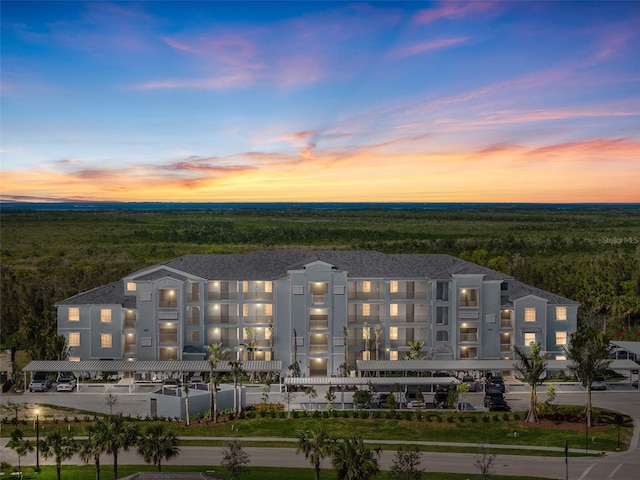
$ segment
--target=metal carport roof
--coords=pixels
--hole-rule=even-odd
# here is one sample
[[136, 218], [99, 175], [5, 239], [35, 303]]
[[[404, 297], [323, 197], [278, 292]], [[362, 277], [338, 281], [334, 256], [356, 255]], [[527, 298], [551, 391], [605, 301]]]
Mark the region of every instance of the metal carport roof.
[[392, 385], [398, 383], [404, 385], [439, 385], [453, 383], [459, 384], [460, 380], [454, 377], [287, 377], [283, 380], [285, 385], [299, 385], [322, 386], [349, 386], [378, 385]]
[[[208, 361], [109, 361], [102, 360], [73, 362], [69, 361], [50, 361], [32, 361], [23, 368], [24, 372], [62, 372], [66, 371], [77, 372], [183, 372], [206, 372], [210, 370]], [[275, 372], [280, 373], [282, 369], [282, 361], [243, 361], [242, 366], [246, 372]], [[229, 361], [221, 361], [213, 371], [224, 372], [229, 372], [231, 369]]]

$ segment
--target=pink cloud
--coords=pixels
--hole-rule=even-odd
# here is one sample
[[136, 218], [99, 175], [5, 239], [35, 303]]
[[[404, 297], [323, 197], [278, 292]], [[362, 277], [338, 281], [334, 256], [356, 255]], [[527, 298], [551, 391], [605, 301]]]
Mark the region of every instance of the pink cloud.
[[132, 86], [135, 90], [187, 89], [220, 90], [250, 87], [260, 76], [249, 72], [236, 72], [238, 73], [216, 77], [196, 79], [173, 79], [157, 80]]
[[422, 24], [431, 23], [442, 18], [451, 19], [457, 19], [471, 16], [475, 16], [481, 13], [491, 12], [496, 10], [497, 4], [493, 2], [477, 1], [452, 1], [447, 0], [439, 3], [435, 8], [420, 10], [414, 17], [414, 22]]
[[389, 52], [389, 56], [393, 58], [402, 58], [430, 51], [449, 47], [463, 43], [469, 40], [467, 37], [459, 37], [457, 38], [450, 38], [423, 42], [399, 48]]

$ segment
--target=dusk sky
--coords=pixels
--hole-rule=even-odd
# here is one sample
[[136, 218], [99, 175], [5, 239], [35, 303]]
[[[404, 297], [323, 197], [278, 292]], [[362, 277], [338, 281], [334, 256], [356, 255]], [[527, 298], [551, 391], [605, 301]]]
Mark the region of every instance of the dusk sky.
[[13, 2], [1, 1], [1, 200], [43, 201], [348, 202], [640, 202], [640, 2], [206, 2]]

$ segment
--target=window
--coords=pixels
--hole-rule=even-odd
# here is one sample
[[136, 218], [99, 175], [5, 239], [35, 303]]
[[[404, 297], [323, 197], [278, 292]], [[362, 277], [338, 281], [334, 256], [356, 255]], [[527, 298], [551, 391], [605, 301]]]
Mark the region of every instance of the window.
[[525, 322], [535, 322], [536, 320], [536, 312], [535, 308], [525, 308], [524, 319]]
[[437, 307], [436, 312], [436, 324], [439, 325], [448, 325], [448, 318], [449, 316], [448, 307]]
[[557, 331], [556, 334], [556, 345], [567, 345], [567, 332], [565, 331]]
[[365, 316], [370, 316], [371, 314], [370, 309], [371, 305], [369, 304], [363, 304], [362, 307], [362, 315]]
[[243, 316], [245, 317], [249, 316], [249, 305], [247, 304], [243, 304]]
[[68, 337], [68, 343], [69, 347], [79, 347], [80, 345], [80, 333], [78, 332], [69, 332]]
[[389, 332], [389, 339], [392, 340], [397, 340], [398, 338], [398, 327], [390, 327]]
[[448, 340], [448, 332], [446, 331], [437, 331], [436, 334], [436, 341], [441, 342], [447, 342]]
[[245, 294], [246, 293], [249, 291], [249, 282], [247, 281], [243, 281], [242, 284], [242, 290]]
[[438, 282], [437, 284], [436, 299], [442, 301], [448, 301], [448, 284], [443, 282]]
[[394, 361], [398, 360], [398, 351], [394, 350], [393, 350], [389, 352], [389, 359]]
[[555, 358], [557, 360], [565, 360], [567, 359], [566, 356], [562, 355], [556, 355]]
[[397, 293], [399, 290], [399, 282], [397, 281], [390, 281], [390, 293]]
[[188, 307], [187, 310], [187, 324], [191, 326], [196, 326], [200, 324], [200, 308], [198, 307]]
[[463, 308], [478, 308], [478, 289], [472, 288], [462, 288], [459, 292], [459, 306]]
[[371, 282], [369, 281], [363, 281], [362, 286], [362, 291], [366, 293], [371, 292]]
[[68, 357], [68, 360], [71, 362], [80, 362], [80, 357]]
[[112, 335], [110, 334], [101, 334], [100, 337], [100, 344], [101, 348], [112, 348]]
[[567, 319], [567, 307], [556, 307], [556, 320], [561, 321], [566, 321]]
[[273, 289], [273, 283], [270, 281], [266, 281], [265, 284], [265, 292], [268, 293], [272, 293]]
[[398, 304], [390, 304], [390, 316], [394, 317], [398, 316]]
[[272, 336], [272, 327], [268, 327], [264, 329], [264, 336], [265, 340], [270, 340]]
[[534, 333], [525, 333], [524, 336], [524, 345], [528, 347], [532, 344], [530, 343], [535, 343], [536, 341], [536, 334]]
[[101, 309], [100, 314], [101, 312], [101, 322], [106, 323], [111, 323], [111, 315], [112, 313], [110, 309]]
[[367, 361], [371, 359], [371, 352], [369, 351], [363, 351], [362, 354], [362, 360], [363, 360]]
[[80, 315], [79, 308], [78, 308], [72, 307], [74, 308], [69, 308], [69, 321], [79, 321], [80, 319]]
[[370, 328], [363, 328], [362, 333], [362, 339], [365, 340], [370, 340], [371, 336], [371, 332]]
[[265, 316], [272, 316], [273, 312], [273, 305], [271, 304], [265, 304], [264, 308]]
[[137, 288], [135, 282], [127, 282], [127, 291], [131, 292], [135, 292]]

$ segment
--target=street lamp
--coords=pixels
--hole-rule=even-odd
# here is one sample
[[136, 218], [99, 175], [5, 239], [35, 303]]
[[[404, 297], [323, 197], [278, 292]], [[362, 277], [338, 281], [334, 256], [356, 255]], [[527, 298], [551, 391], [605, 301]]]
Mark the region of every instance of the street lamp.
[[38, 472], [40, 471], [39, 460], [39, 409], [35, 409], [36, 419], [36, 471]]

